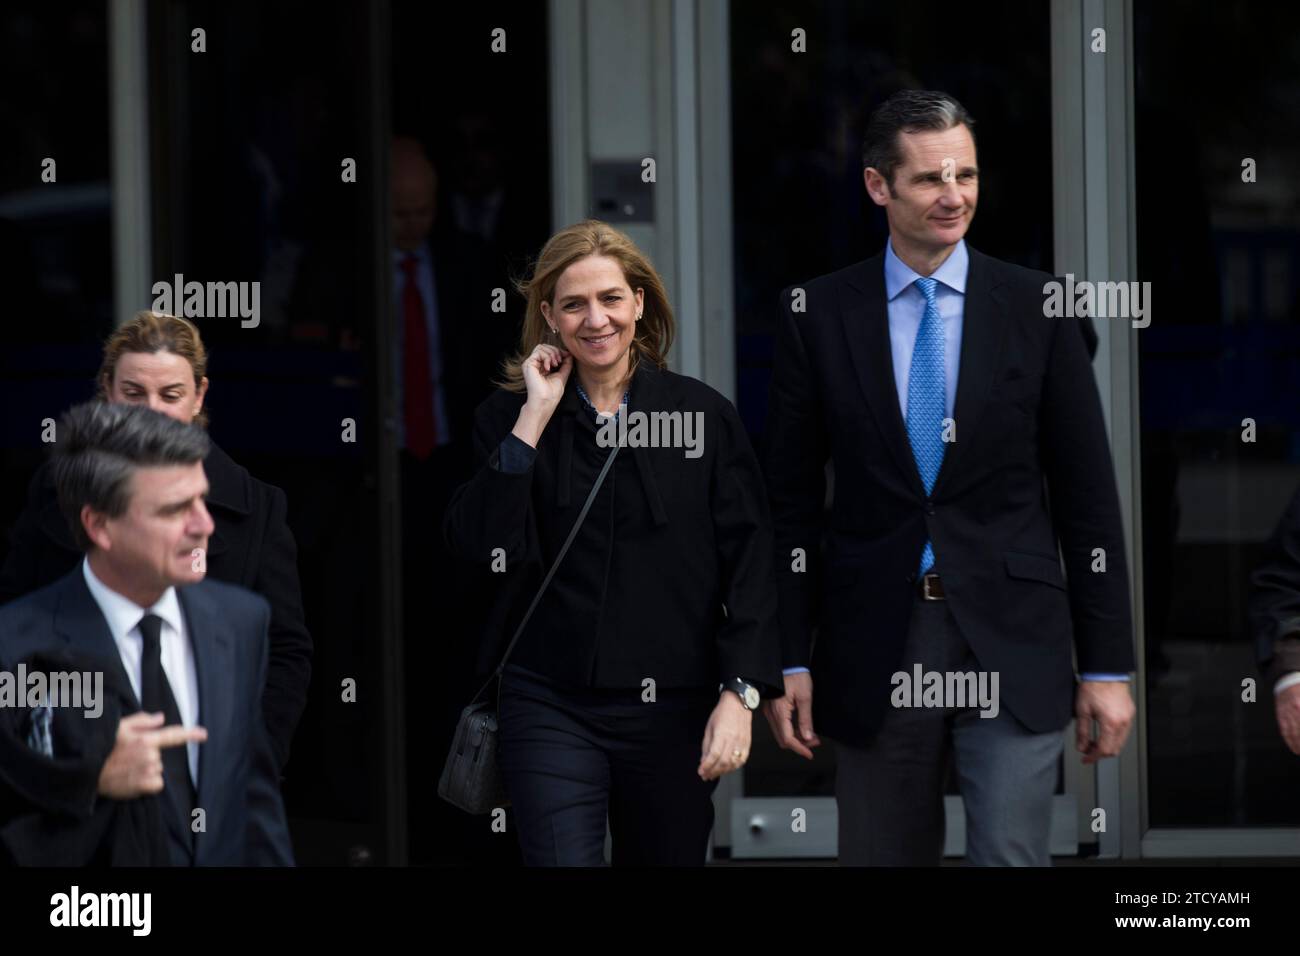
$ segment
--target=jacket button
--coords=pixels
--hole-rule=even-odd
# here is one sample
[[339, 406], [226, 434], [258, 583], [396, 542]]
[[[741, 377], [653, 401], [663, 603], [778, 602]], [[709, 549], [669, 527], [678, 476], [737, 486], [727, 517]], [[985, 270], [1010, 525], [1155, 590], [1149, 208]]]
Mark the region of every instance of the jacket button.
[[906, 582], [909, 584], [914, 584], [916, 581], [916, 573], [909, 573], [906, 577]]
[[927, 515], [932, 516], [936, 514], [933, 504], [927, 504], [925, 510]]

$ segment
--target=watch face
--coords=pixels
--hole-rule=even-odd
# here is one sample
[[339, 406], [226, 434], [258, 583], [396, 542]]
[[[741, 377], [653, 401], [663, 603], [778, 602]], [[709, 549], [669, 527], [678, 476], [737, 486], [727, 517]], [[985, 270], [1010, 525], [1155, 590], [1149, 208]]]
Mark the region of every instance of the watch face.
[[753, 710], [759, 706], [760, 700], [760, 695], [757, 689], [752, 686], [748, 686], [744, 693], [744, 702], [748, 709]]

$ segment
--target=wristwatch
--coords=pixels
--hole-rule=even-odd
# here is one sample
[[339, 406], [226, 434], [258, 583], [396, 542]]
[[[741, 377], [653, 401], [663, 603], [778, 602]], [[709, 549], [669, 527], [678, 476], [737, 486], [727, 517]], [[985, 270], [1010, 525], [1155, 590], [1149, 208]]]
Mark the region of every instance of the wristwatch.
[[761, 701], [761, 696], [758, 689], [741, 678], [733, 678], [719, 685], [719, 694], [724, 690], [730, 690], [736, 693], [747, 710], [754, 711], [758, 709]]

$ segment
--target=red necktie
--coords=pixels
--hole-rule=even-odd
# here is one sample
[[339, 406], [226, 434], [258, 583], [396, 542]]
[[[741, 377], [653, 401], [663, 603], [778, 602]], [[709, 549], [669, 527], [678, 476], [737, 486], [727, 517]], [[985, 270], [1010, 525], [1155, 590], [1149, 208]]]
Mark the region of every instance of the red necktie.
[[418, 459], [427, 459], [437, 443], [436, 420], [434, 414], [434, 393], [430, 370], [430, 346], [422, 297], [416, 279], [417, 258], [409, 254], [402, 261], [404, 280], [402, 303], [405, 338], [404, 359], [404, 413], [406, 444], [408, 451]]

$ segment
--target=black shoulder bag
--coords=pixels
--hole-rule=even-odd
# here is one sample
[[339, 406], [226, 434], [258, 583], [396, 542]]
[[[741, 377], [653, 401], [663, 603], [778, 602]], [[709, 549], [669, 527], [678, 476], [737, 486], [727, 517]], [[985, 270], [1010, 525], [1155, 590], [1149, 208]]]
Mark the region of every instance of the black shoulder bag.
[[594, 500], [618, 451], [615, 445], [607, 458], [568, 536], [506, 649], [500, 664], [468, 705], [462, 710], [451, 749], [446, 760], [438, 788], [440, 797], [471, 814], [483, 814], [509, 805], [497, 759], [500, 686], [498, 682], [497, 707], [493, 707], [491, 701], [481, 699], [494, 680], [499, 682], [507, 661], [537, 605], [573, 541]]

